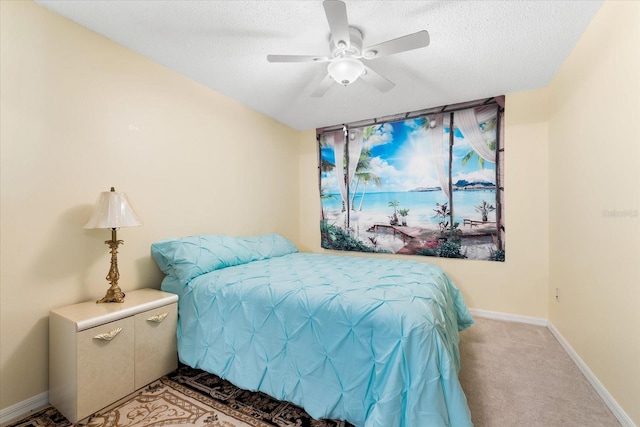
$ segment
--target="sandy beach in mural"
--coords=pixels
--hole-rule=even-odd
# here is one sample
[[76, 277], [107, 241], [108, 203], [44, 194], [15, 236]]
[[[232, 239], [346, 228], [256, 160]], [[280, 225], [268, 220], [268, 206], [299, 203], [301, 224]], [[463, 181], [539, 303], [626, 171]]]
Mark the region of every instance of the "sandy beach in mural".
[[[406, 226], [402, 225], [391, 226], [388, 215], [381, 213], [375, 213], [351, 211], [349, 232], [351, 236], [363, 242], [372, 248], [382, 251], [403, 254], [414, 254], [422, 249], [426, 249], [437, 242], [439, 235], [439, 228], [437, 223], [420, 222], [408, 217]], [[466, 257], [472, 259], [488, 259], [495, 248], [494, 237], [496, 230], [495, 222], [482, 223], [474, 220], [472, 223], [460, 224], [459, 227], [462, 233], [462, 250]], [[325, 218], [329, 224], [344, 228], [346, 212], [325, 212]]]

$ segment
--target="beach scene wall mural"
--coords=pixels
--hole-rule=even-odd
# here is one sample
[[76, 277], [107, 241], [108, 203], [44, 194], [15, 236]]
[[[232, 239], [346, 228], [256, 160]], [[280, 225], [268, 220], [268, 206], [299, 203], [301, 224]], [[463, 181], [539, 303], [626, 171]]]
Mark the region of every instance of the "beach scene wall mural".
[[504, 143], [503, 132], [504, 96], [475, 102], [432, 109], [410, 118], [386, 121], [377, 119], [372, 124], [343, 126], [316, 130], [319, 147], [319, 176], [321, 207], [320, 227], [322, 247], [326, 249], [430, 256], [493, 261], [505, 261], [504, 195], [503, 173]]

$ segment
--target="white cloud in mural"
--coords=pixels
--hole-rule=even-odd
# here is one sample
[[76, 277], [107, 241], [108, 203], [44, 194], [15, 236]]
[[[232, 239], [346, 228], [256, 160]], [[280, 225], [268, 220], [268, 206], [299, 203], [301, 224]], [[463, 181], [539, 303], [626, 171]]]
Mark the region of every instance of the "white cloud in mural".
[[391, 143], [393, 140], [393, 130], [392, 126], [388, 123], [381, 125], [381, 128], [363, 142], [369, 148], [380, 145]]
[[380, 177], [387, 176], [391, 177], [399, 175], [399, 172], [394, 167], [390, 165], [384, 160], [379, 157], [373, 157], [370, 162], [370, 168], [372, 173]]
[[425, 129], [422, 126], [422, 121], [425, 120], [421, 118], [419, 119], [410, 119], [406, 120], [403, 122], [405, 126], [406, 127], [414, 130], [415, 131], [420, 131]]
[[382, 181], [380, 186], [374, 186], [376, 192], [397, 191], [404, 191], [403, 183], [405, 179], [405, 174], [397, 169], [395, 167], [379, 157], [371, 158], [370, 169], [372, 173], [381, 178]]
[[329, 173], [322, 177], [322, 192], [325, 194], [331, 193], [337, 190], [338, 188], [337, 181], [335, 173]]

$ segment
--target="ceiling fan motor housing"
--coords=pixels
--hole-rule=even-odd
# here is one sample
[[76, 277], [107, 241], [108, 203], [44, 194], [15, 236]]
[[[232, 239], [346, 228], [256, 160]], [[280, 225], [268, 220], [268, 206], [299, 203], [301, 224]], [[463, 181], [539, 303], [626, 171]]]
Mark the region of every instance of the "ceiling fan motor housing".
[[350, 40], [346, 41], [340, 40], [336, 40], [332, 37], [330, 40], [330, 49], [332, 53], [332, 57], [335, 58], [351, 56], [360, 56], [362, 49], [362, 33], [356, 27], [349, 27], [349, 32]]

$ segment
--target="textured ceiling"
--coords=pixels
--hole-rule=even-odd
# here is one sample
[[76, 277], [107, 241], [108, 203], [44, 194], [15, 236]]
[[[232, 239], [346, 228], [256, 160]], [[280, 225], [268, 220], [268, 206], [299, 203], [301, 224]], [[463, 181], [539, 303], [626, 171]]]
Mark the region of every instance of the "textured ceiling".
[[543, 87], [548, 85], [602, 4], [602, 0], [410, 1], [346, 1], [349, 24], [362, 31], [364, 47], [426, 29], [431, 39], [429, 47], [366, 61], [367, 65], [397, 85], [383, 94], [360, 79], [347, 87], [334, 84], [322, 98], [309, 96], [326, 74], [326, 63], [268, 63], [267, 54], [304, 54], [325, 56], [329, 54], [329, 29], [321, 0], [266, 1], [92, 0], [35, 0], [40, 4], [148, 58], [298, 130], [304, 130], [395, 114]]

